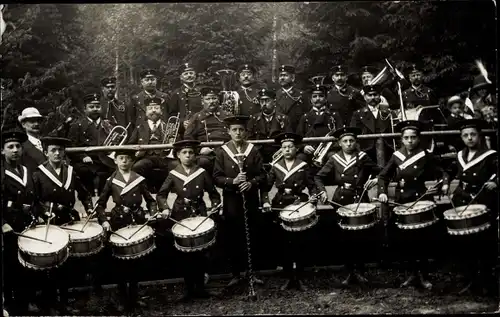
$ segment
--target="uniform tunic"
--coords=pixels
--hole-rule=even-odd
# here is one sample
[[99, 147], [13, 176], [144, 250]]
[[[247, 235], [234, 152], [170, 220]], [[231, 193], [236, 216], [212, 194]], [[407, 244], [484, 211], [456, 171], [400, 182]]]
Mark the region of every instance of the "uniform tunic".
[[238, 87], [236, 91], [239, 95], [239, 112], [233, 114], [238, 115], [246, 115], [250, 116], [251, 115], [256, 114], [261, 111], [261, 108], [258, 99], [257, 100], [259, 90], [264, 87], [258, 84], [254, 84], [247, 88], [243, 88], [243, 86]]
[[[278, 190], [271, 203], [273, 208], [285, 208], [297, 201], [304, 202], [308, 201], [308, 195], [303, 192], [307, 187], [309, 194], [315, 194], [316, 192], [312, 175], [309, 171], [308, 163], [296, 158], [290, 169], [287, 169], [284, 159], [280, 159], [271, 169], [267, 183], [267, 189], [270, 190], [274, 184]], [[295, 262], [298, 274], [302, 273], [304, 266], [304, 261], [310, 257], [307, 257], [308, 246], [311, 241], [314, 227], [300, 232], [289, 232], [280, 226], [279, 211], [272, 211], [267, 218], [267, 223], [271, 225], [269, 232], [271, 233], [268, 239], [269, 245], [273, 247], [268, 248], [268, 256], [275, 259], [279, 263], [281, 262], [287, 274], [292, 274], [293, 268], [293, 262]], [[265, 193], [263, 200], [268, 201], [267, 193]], [[283, 258], [278, 258], [281, 254]]]
[[171, 116], [176, 116], [177, 114], [174, 109], [170, 109], [167, 103], [169, 99], [169, 95], [165, 93], [158, 90], [155, 90], [154, 94], [150, 94], [142, 90], [139, 94], [132, 96], [131, 101], [131, 108], [134, 111], [132, 117], [133, 121], [132, 125], [135, 126], [141, 125], [142, 123], [147, 122], [146, 111], [146, 100], [154, 98], [160, 98], [161, 101], [160, 106], [163, 112], [165, 122]]
[[[362, 151], [352, 153], [351, 159], [347, 160], [342, 150], [338, 151], [328, 159], [326, 163], [316, 175], [314, 179], [317, 187], [319, 191], [326, 191], [325, 186], [325, 180], [333, 178], [333, 185], [337, 185], [332, 200], [341, 205], [347, 205], [362, 202], [369, 202], [367, 190], [360, 200], [360, 196], [363, 192], [363, 188], [369, 177], [376, 178], [381, 169], [376, 163], [372, 161], [366, 153]], [[344, 249], [345, 254], [349, 254], [348, 261], [354, 260], [354, 264], [358, 264], [366, 259], [369, 255], [374, 255], [374, 251], [379, 245], [378, 241], [381, 239], [380, 226], [376, 226], [361, 230], [342, 230], [341, 236], [345, 238], [347, 242]], [[339, 215], [334, 214], [332, 218], [334, 222], [338, 222]], [[339, 209], [335, 205], [334, 209]], [[353, 250], [357, 251], [351, 252]]]
[[[216, 150], [216, 155], [213, 175], [216, 186], [223, 188], [223, 215], [224, 219], [223, 226], [223, 232], [224, 240], [227, 244], [225, 249], [229, 254], [233, 275], [246, 268], [247, 258], [245, 248], [246, 244], [244, 220], [244, 212], [242, 194], [239, 190], [239, 186], [233, 184], [233, 180], [240, 172], [235, 156], [237, 150], [233, 142], [231, 141]], [[246, 201], [247, 215], [249, 219], [250, 234], [253, 250], [252, 252], [255, 257], [256, 251], [255, 246], [259, 247], [260, 230], [258, 208], [260, 205], [259, 192], [259, 188], [265, 184], [266, 175], [263, 168], [261, 155], [257, 149], [251, 144], [245, 142], [242, 149], [242, 153], [246, 156], [243, 166], [243, 170], [246, 174], [247, 179], [252, 185], [251, 189], [243, 193]]]
[[[427, 190], [424, 182], [442, 178], [444, 184], [449, 183], [449, 176], [442, 168], [434, 155], [420, 148], [415, 149], [411, 156], [406, 149], [402, 148], [394, 152], [389, 161], [380, 173], [378, 177], [379, 181], [379, 193], [388, 193], [388, 186], [391, 179], [397, 183], [395, 190], [395, 202], [402, 204], [417, 201]], [[431, 246], [436, 235], [438, 226], [436, 224], [423, 228], [410, 230], [396, 229], [394, 225], [395, 218], [389, 229], [396, 231], [391, 234], [401, 237], [395, 237], [390, 241], [394, 242], [398, 250], [406, 251], [406, 256], [419, 259], [429, 254], [429, 246]], [[433, 197], [429, 195], [419, 201], [428, 200], [433, 201]], [[397, 218], [393, 213], [392, 217]]]
[[305, 95], [304, 92], [294, 87], [289, 88], [289, 90], [285, 90], [282, 86], [276, 93], [276, 99], [277, 111], [287, 116], [290, 122], [290, 126], [292, 127], [292, 132], [295, 132], [300, 119], [305, 113], [309, 111], [311, 107], [309, 103], [304, 100]]
[[339, 91], [337, 87], [333, 86], [331, 90], [328, 92], [327, 99], [329, 105], [330, 103], [330, 109], [333, 113], [333, 111], [338, 112], [343, 122], [350, 122], [352, 116], [354, 112], [360, 108], [364, 104], [364, 100], [360, 93], [360, 91], [353, 87], [349, 85], [345, 85], [344, 91]]
[[130, 123], [128, 131], [129, 137], [134, 129], [134, 125], [135, 119], [134, 117], [135, 109], [131, 109], [129, 104], [128, 106], [122, 101], [116, 99], [110, 100], [104, 98], [101, 99], [102, 119], [110, 121], [113, 125], [119, 125], [125, 128]]
[[[194, 215], [208, 216], [205, 203], [203, 199], [204, 192], [208, 192], [212, 206], [216, 206], [220, 204], [221, 198], [214, 185], [211, 176], [204, 169], [197, 166], [192, 167], [190, 174], [188, 175], [182, 166], [178, 165], [175, 169], [170, 172], [157, 195], [157, 199], [160, 210], [164, 210], [168, 208], [167, 200], [169, 193], [175, 193], [177, 196], [172, 208], [171, 218], [180, 221]], [[207, 264], [207, 249], [195, 252], [187, 252], [175, 251], [175, 257], [179, 259], [180, 267], [187, 285], [188, 289], [192, 290], [196, 287], [202, 287], [204, 283], [204, 275]], [[174, 244], [173, 238], [166, 229], [171, 229], [173, 222], [170, 220], [165, 220], [166, 224], [162, 227], [162, 231], [169, 236], [169, 244]]]
[[44, 153], [39, 149], [29, 140], [22, 143], [23, 151], [21, 160], [21, 164], [27, 167], [30, 174], [37, 170], [38, 165], [39, 165], [46, 161], [46, 157]]
[[[256, 140], [271, 139], [277, 134], [283, 132], [292, 132], [292, 128], [287, 116], [281, 113], [276, 112], [270, 116], [270, 119], [261, 112], [251, 117], [248, 123], [248, 139]], [[258, 147], [263, 158], [264, 163], [269, 163], [272, 161], [272, 157], [275, 152], [279, 150], [280, 145], [271, 144], [258, 146]]]
[[[390, 133], [392, 132], [391, 123], [391, 111], [379, 109], [376, 119], [368, 106], [366, 106], [354, 112], [351, 119], [350, 124], [351, 127], [356, 127], [361, 129], [361, 134], [367, 134]], [[367, 139], [363, 140], [359, 140], [360, 149], [368, 154], [372, 160], [380, 164], [377, 160], [377, 139]], [[382, 144], [385, 155], [384, 160], [386, 164], [393, 151], [392, 147], [392, 143], [390, 139], [383, 139]]]
[[406, 104], [411, 103], [416, 107], [420, 105], [424, 106], [424, 107], [436, 104], [436, 99], [432, 90], [428, 86], [420, 85], [417, 89], [412, 86], [402, 92], [403, 98], [406, 102]]
[[196, 86], [192, 88], [188, 88], [187, 86], [183, 85], [183, 87], [174, 90], [170, 99], [168, 102], [168, 107], [172, 113], [178, 114], [179, 112], [180, 116], [181, 124], [179, 130], [180, 135], [179, 139], [182, 139], [185, 131], [183, 123], [185, 121], [189, 121], [195, 113], [199, 112], [203, 110], [203, 106], [202, 106], [200, 89]]

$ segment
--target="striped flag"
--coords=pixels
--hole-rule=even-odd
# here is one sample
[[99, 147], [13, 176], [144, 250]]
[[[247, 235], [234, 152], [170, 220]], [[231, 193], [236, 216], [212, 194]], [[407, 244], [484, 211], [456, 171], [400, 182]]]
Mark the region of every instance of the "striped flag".
[[4, 5], [2, 4], [0, 4], [0, 37], [0, 45], [2, 42], [2, 37], [4, 32], [6, 28], [6, 24], [4, 20], [3, 19], [3, 13]]

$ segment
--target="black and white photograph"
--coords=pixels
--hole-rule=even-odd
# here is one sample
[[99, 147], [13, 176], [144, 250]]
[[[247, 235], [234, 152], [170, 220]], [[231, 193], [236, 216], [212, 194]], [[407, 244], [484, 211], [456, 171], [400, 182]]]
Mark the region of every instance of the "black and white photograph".
[[319, 315], [500, 314], [500, 257], [497, 80], [498, 61], [496, 0], [374, 1], [316, 2], [45, 3], [0, 3], [1, 125], [2, 300], [3, 316], [62, 316]]

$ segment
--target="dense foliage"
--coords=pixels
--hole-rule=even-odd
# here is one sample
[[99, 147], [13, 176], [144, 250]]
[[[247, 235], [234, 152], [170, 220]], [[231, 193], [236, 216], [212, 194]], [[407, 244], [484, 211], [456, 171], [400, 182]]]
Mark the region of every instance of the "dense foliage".
[[4, 11], [4, 19], [8, 24], [0, 47], [2, 71], [2, 113], [7, 115], [2, 122], [8, 125], [14, 124], [21, 109], [32, 104], [56, 121], [79, 104], [81, 95], [91, 89], [96, 89], [102, 76], [115, 74], [119, 79], [119, 95], [125, 99], [138, 90], [138, 74], [145, 67], [158, 68], [161, 73], [160, 88], [166, 91], [179, 86], [177, 70], [182, 63], [191, 62], [201, 72], [200, 83], [216, 83], [215, 71], [223, 67], [235, 68], [242, 63], [254, 63], [259, 69], [259, 80], [271, 84], [273, 79], [273, 64], [291, 63], [297, 66], [300, 85], [307, 85], [309, 77], [326, 72], [334, 63], [343, 62], [354, 72], [366, 64], [382, 66], [381, 62], [386, 57], [403, 69], [409, 62], [418, 62], [424, 67], [427, 83], [443, 97], [467, 89], [478, 72], [473, 63], [476, 58], [482, 59], [491, 74], [496, 68], [495, 42], [496, 36], [494, 3], [490, 1], [374, 1], [368, 2], [210, 3], [112, 4], [10, 4]]

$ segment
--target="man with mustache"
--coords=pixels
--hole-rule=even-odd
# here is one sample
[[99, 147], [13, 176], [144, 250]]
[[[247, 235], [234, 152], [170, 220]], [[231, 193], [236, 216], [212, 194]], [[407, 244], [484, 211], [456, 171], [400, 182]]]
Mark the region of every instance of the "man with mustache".
[[[370, 134], [387, 133], [391, 132], [391, 111], [380, 107], [380, 91], [381, 89], [379, 85], [366, 85], [363, 89], [366, 106], [358, 110], [354, 113], [350, 122], [350, 127], [357, 127], [361, 129], [361, 134]], [[360, 149], [365, 152], [374, 161], [378, 163], [377, 160], [376, 139], [367, 139], [363, 140], [359, 140]], [[392, 154], [393, 150], [388, 142], [391, 140], [384, 138], [383, 143], [385, 156], [384, 161], [387, 162]]]
[[350, 122], [353, 113], [360, 108], [363, 103], [363, 98], [357, 89], [347, 84], [347, 69], [341, 65], [336, 65], [332, 70], [332, 81], [335, 83], [328, 93], [327, 100], [330, 105], [330, 110], [338, 112], [344, 122]]
[[132, 118], [135, 118], [135, 122], [134, 126], [138, 126], [141, 125], [147, 121], [145, 103], [147, 99], [160, 98], [161, 102], [160, 104], [163, 110], [164, 120], [166, 121], [171, 116], [176, 116], [177, 114], [174, 109], [169, 109], [167, 102], [169, 98], [168, 94], [160, 91], [156, 88], [157, 84], [158, 75], [157, 71], [151, 69], [147, 69], [140, 72], [141, 83], [143, 90], [139, 94], [132, 96], [132, 111], [133, 113]]
[[[261, 89], [259, 92], [259, 101], [262, 108], [261, 112], [250, 117], [248, 128], [249, 139], [269, 139], [282, 132], [292, 132], [291, 126], [288, 117], [280, 112], [276, 111], [276, 95], [274, 91], [267, 89]], [[269, 144], [258, 146], [258, 147], [263, 158], [263, 163], [271, 163], [273, 154], [280, 148], [279, 144]]]
[[[323, 137], [340, 127], [342, 127], [344, 122], [341, 116], [336, 112], [332, 112], [327, 105], [327, 87], [317, 84], [311, 90], [311, 100], [312, 108], [301, 117], [297, 129], [297, 133], [303, 137]], [[301, 147], [301, 152], [297, 156], [298, 158], [311, 164], [312, 162], [315, 149], [312, 145], [306, 144]], [[333, 154], [333, 149], [332, 147], [324, 159], [326, 161], [331, 154]], [[319, 168], [311, 166], [311, 171], [315, 174]]]
[[129, 136], [133, 130], [135, 119], [133, 116], [135, 113], [130, 106], [125, 105], [123, 101], [118, 100], [116, 97], [117, 88], [116, 87], [116, 77], [105, 77], [101, 79], [102, 96], [101, 101], [101, 107], [103, 114], [102, 118], [109, 121], [113, 126], [119, 125], [127, 128], [128, 123], [132, 122], [128, 130]]
[[22, 153], [21, 164], [25, 165], [31, 173], [35, 171], [39, 165], [45, 161], [45, 156], [43, 153], [43, 149], [41, 141], [41, 126], [43, 119], [43, 117], [35, 107], [29, 107], [24, 109], [18, 119], [29, 139], [23, 143], [23, 149]]
[[402, 95], [405, 102], [405, 108], [416, 108], [419, 106], [427, 107], [428, 106], [438, 104], [433, 91], [428, 87], [423, 84], [423, 74], [419, 67], [415, 64], [412, 64], [407, 70], [407, 75], [411, 85], [411, 87], [403, 91]]
[[295, 80], [295, 67], [288, 65], [282, 65], [279, 70], [279, 75], [278, 79], [281, 87], [276, 93], [276, 99], [277, 111], [287, 116], [290, 122], [291, 127], [295, 130], [300, 120], [301, 116], [308, 111], [310, 106], [304, 99], [303, 92], [295, 87], [294, 88]]
[[239, 94], [239, 111], [235, 112], [235, 114], [246, 115], [250, 116], [259, 112], [260, 108], [258, 98], [258, 93], [261, 88], [265, 88], [260, 85], [256, 84], [256, 77], [257, 71], [255, 67], [248, 64], [244, 64], [238, 68], [237, 73], [238, 78], [240, 85], [237, 89], [237, 93]]
[[179, 134], [178, 141], [182, 138], [192, 116], [203, 109], [201, 98], [200, 88], [196, 84], [197, 75], [196, 71], [189, 63], [185, 63], [180, 69], [180, 75], [181, 87], [173, 91], [172, 95], [168, 103], [168, 108], [174, 113], [180, 113], [180, 117], [181, 123], [179, 129]]
[[[73, 146], [78, 147], [98, 146], [102, 145], [108, 135], [103, 127], [101, 116], [102, 112], [101, 105], [101, 97], [98, 92], [86, 95], [83, 99], [84, 103], [84, 112], [85, 116], [72, 124], [67, 137], [73, 142]], [[91, 152], [87, 153], [74, 153], [70, 156], [74, 167], [85, 188], [93, 195], [96, 189], [99, 196], [106, 181], [112, 172], [110, 167], [113, 163], [111, 159], [107, 157], [104, 153]], [[97, 188], [94, 188], [94, 180], [97, 176], [99, 180]]]
[[[220, 102], [219, 98], [220, 90], [214, 87], [205, 87], [201, 89], [202, 102], [204, 109], [193, 115], [192, 119], [189, 124], [184, 135], [184, 138], [190, 140], [197, 140], [201, 142], [205, 142], [222, 141], [226, 142], [230, 140], [230, 137], [223, 119], [231, 115], [220, 109]], [[197, 165], [203, 168], [212, 174], [215, 155], [215, 148], [211, 147], [202, 147], [197, 158]]]
[[[166, 122], [162, 119], [163, 115], [161, 105], [161, 99], [156, 97], [145, 101], [147, 122], [136, 126], [128, 142], [130, 144], [163, 144], [166, 131]], [[177, 165], [175, 159], [166, 157], [170, 152], [172, 150], [160, 150], [138, 151], [135, 154], [136, 161], [133, 165], [132, 170], [147, 179], [153, 178], [154, 169], [161, 169], [168, 173], [172, 169]]]
[[[381, 101], [380, 105], [383, 107], [391, 107], [391, 109], [399, 109], [399, 100], [397, 96], [386, 87], [383, 87], [381, 94]], [[375, 76], [378, 72], [375, 67], [368, 66], [364, 66], [361, 71], [360, 78], [361, 76], [362, 87], [369, 85], [371, 81], [375, 78]], [[361, 88], [360, 93], [362, 95], [364, 95], [364, 92]]]

